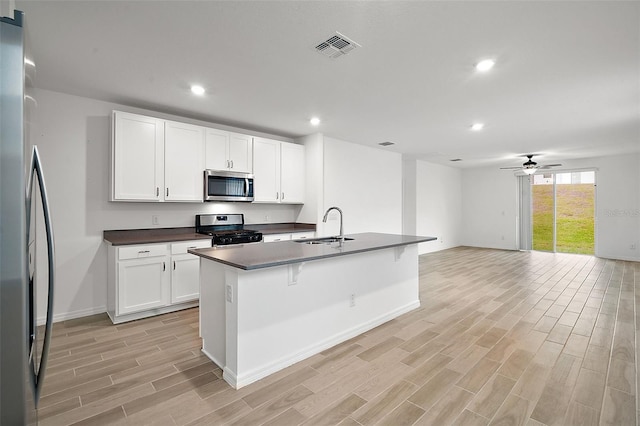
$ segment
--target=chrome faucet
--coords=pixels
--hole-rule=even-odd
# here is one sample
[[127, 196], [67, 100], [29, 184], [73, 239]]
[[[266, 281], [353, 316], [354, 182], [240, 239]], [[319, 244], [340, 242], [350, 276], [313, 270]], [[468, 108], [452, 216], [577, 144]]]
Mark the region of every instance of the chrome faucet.
[[328, 208], [324, 215], [323, 220], [324, 223], [328, 222], [327, 221], [328, 215], [331, 210], [336, 210], [339, 212], [340, 216], [340, 243], [342, 244], [344, 241], [343, 219], [343, 213], [341, 209], [337, 207], [333, 206], [333, 207]]

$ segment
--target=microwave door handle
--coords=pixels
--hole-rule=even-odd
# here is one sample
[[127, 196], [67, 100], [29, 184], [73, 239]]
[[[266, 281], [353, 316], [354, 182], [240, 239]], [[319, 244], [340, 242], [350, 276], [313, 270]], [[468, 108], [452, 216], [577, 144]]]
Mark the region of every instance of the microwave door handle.
[[248, 197], [249, 195], [249, 179], [247, 178], [244, 179], [245, 183], [245, 197]]

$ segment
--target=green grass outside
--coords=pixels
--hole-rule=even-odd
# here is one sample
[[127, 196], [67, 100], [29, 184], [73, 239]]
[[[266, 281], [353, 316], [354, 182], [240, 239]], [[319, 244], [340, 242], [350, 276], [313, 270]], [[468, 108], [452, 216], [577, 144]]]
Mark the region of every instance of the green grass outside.
[[[594, 254], [594, 188], [593, 184], [556, 185], [557, 197], [557, 232], [556, 251], [566, 253]], [[553, 251], [553, 185], [535, 185], [532, 187], [533, 205], [532, 219], [533, 223], [533, 250]]]

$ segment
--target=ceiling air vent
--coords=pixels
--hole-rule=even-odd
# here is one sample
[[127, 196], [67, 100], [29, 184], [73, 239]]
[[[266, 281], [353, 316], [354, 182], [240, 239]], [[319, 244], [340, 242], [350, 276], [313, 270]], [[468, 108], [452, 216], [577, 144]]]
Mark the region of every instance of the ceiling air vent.
[[316, 51], [324, 55], [334, 59], [342, 56], [361, 46], [359, 44], [338, 32], [315, 46]]
[[385, 141], [385, 142], [378, 143], [378, 145], [383, 146], [390, 146], [396, 144], [394, 143], [389, 141]]

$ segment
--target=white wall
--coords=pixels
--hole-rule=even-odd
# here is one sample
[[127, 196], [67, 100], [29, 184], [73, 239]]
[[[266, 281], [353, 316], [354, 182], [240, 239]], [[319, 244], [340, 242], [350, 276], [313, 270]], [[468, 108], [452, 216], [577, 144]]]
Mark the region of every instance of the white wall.
[[402, 233], [408, 235], [417, 235], [417, 160], [403, 157], [402, 167], [403, 181], [403, 212]]
[[[596, 255], [600, 257], [627, 260], [640, 261], [640, 154], [563, 161], [563, 167], [555, 169], [555, 171], [589, 168], [596, 168]], [[516, 249], [518, 199], [516, 178], [513, 173], [490, 168], [462, 170], [463, 211], [462, 216], [462, 245], [506, 249]]]
[[[246, 223], [285, 222], [294, 221], [300, 207], [261, 204], [225, 203], [120, 203], [108, 202], [109, 181], [110, 115], [113, 109], [145, 114], [197, 124], [210, 125], [196, 120], [186, 120], [179, 117], [38, 89], [33, 91], [37, 101], [30, 142], [39, 145], [51, 206], [51, 214], [56, 239], [57, 259], [56, 263], [57, 285], [55, 296], [54, 319], [58, 320], [104, 312], [106, 304], [106, 250], [102, 238], [103, 230], [139, 228], [152, 228], [151, 215], [159, 215], [160, 227], [173, 227], [194, 226], [194, 215], [198, 213], [233, 212], [244, 213]], [[246, 133], [288, 141], [287, 138], [253, 132]], [[241, 131], [243, 130], [215, 125], [220, 128]]]
[[481, 169], [466, 169], [462, 171], [462, 205], [461, 244], [468, 246], [516, 250], [517, 246], [517, 218], [518, 214], [517, 193], [517, 180], [513, 173], [495, 168], [485, 168]]
[[438, 238], [436, 242], [420, 243], [418, 253], [422, 254], [459, 246], [461, 239], [462, 201], [462, 174], [460, 169], [430, 163], [422, 161], [417, 161], [416, 168], [416, 235], [433, 236]]
[[[344, 211], [344, 233], [378, 232], [400, 234], [402, 230], [402, 158], [400, 154], [326, 137], [324, 137], [324, 177], [323, 196], [324, 204], [323, 211], [332, 206], [339, 206]], [[318, 227], [322, 235], [336, 235], [339, 231], [338, 213], [332, 212], [327, 223], [323, 225], [320, 217], [318, 221]]]
[[307, 223], [317, 223], [321, 221], [324, 207], [323, 196], [324, 166], [323, 167], [324, 147], [324, 138], [322, 134], [318, 133], [306, 136], [297, 140], [297, 142], [305, 146], [305, 202], [301, 209], [296, 222]]
[[[563, 161], [563, 169], [580, 168], [597, 168], [596, 175], [596, 256], [606, 258], [640, 261], [640, 154], [615, 156], [567, 161]], [[635, 249], [631, 249], [631, 245], [635, 245]]]

